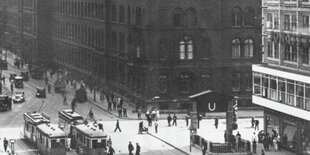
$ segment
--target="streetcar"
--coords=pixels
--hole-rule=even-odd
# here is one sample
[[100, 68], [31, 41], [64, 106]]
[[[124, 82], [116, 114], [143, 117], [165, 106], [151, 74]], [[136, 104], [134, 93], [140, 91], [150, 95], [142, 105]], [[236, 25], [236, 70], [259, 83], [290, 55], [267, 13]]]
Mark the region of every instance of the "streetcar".
[[44, 155], [66, 155], [66, 140], [67, 138], [65, 132], [60, 128], [59, 128], [57, 124], [50, 124], [46, 123], [48, 124], [41, 124], [37, 126], [36, 139], [37, 139], [36, 144], [36, 146], [40, 152], [41, 153]]
[[7, 95], [0, 95], [0, 110], [10, 110], [12, 107], [12, 98]]
[[92, 123], [84, 124], [80, 124], [73, 126], [72, 135], [73, 133], [73, 139], [75, 143], [75, 148], [78, 154], [81, 155], [107, 155], [107, 143], [108, 137], [106, 133], [99, 129], [97, 125], [91, 122]]
[[33, 111], [35, 112], [30, 112], [24, 113], [23, 117], [24, 119], [24, 137], [31, 143], [37, 144], [36, 143], [37, 139], [36, 138], [36, 134], [37, 126], [41, 124], [51, 123], [50, 122], [50, 118], [44, 113], [40, 113]]
[[65, 132], [69, 135], [72, 131], [72, 126], [78, 124], [82, 124], [84, 121], [83, 117], [79, 114], [75, 112], [73, 112], [73, 114], [71, 109], [65, 109], [67, 110], [63, 110], [58, 112], [58, 116], [59, 120], [58, 125], [63, 128]]
[[14, 82], [15, 88], [23, 88], [24, 87], [23, 82], [23, 80], [24, 82], [23, 77], [19, 76], [15, 76], [14, 78]]

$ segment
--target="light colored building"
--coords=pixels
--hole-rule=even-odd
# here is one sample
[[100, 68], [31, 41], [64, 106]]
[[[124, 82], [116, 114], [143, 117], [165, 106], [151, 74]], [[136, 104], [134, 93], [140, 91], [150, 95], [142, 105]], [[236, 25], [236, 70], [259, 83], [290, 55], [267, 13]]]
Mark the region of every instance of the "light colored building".
[[262, 31], [263, 55], [263, 64], [255, 65], [252, 66], [253, 74], [253, 94], [252, 99], [253, 103], [265, 107], [265, 130], [273, 135], [272, 129], [279, 133], [280, 141], [280, 145], [287, 148], [302, 154], [310, 154], [310, 77], [310, 59], [309, 55], [310, 47], [310, 29], [309, 25], [310, 11], [310, 4], [309, 0], [263, 0], [262, 5], [263, 27]]

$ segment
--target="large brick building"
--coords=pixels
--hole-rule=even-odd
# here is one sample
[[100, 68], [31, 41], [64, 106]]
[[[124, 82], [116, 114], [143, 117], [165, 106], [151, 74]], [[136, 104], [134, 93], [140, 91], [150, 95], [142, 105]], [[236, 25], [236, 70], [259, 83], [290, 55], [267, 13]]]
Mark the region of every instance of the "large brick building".
[[309, 21], [310, 15], [310, 4], [309, 0], [263, 0], [263, 16], [263, 43], [264, 47], [263, 64], [253, 65], [253, 103], [264, 107], [265, 111], [265, 131], [271, 133], [273, 129], [278, 132], [280, 138], [281, 146], [295, 151], [299, 154], [310, 154], [310, 77], [310, 57], [309, 52], [310, 47], [309, 43], [310, 39], [309, 35], [310, 31]]
[[187, 109], [189, 105], [188, 95], [209, 89], [238, 96], [240, 105], [251, 105], [251, 85], [252, 81], [251, 70], [251, 64], [261, 62], [261, 17], [260, 1], [254, 0], [191, 0], [107, 0], [52, 0], [50, 6], [50, 17], [51, 35], [51, 49], [54, 56], [53, 61], [59, 65], [64, 66], [74, 72], [83, 73], [84, 79], [90, 84], [100, 85], [129, 99], [133, 102], [144, 107], [148, 105], [157, 107], [161, 109]]

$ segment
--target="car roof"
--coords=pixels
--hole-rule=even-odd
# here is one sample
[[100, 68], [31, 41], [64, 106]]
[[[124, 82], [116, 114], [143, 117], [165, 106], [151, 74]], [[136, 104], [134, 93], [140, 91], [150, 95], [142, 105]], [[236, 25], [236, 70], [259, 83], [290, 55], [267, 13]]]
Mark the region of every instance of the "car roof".
[[22, 79], [24, 78], [20, 76], [16, 76], [15, 79]]
[[41, 90], [46, 88], [44, 87], [37, 87], [37, 89], [41, 89]]

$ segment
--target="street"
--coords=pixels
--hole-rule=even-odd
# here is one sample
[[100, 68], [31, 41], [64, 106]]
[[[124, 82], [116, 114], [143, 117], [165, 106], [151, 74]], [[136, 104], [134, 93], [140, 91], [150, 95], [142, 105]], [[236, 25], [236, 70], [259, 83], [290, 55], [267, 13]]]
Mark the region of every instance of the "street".
[[[5, 136], [8, 139], [17, 139], [15, 146], [15, 152], [19, 154], [28, 155], [35, 154], [37, 150], [25, 142], [23, 136], [23, 114], [26, 112], [37, 111], [46, 113], [51, 119], [51, 123], [58, 124], [58, 111], [71, 108], [70, 103], [73, 98], [73, 92], [71, 86], [67, 86], [66, 90], [67, 94], [67, 99], [68, 105], [63, 105], [63, 99], [61, 94], [55, 94], [52, 87], [52, 93], [48, 93], [46, 98], [37, 98], [35, 94], [37, 86], [45, 86], [44, 80], [37, 80], [30, 78], [30, 80], [24, 83], [24, 88], [20, 89], [14, 88], [14, 90], [24, 91], [26, 94], [26, 101], [21, 103], [14, 103], [11, 111], [2, 111], [0, 114], [0, 136], [1, 140], [0, 145], [0, 154], [3, 153], [2, 141]], [[140, 145], [142, 154], [160, 155], [161, 154], [180, 154], [179, 151], [159, 140], [147, 134], [141, 135], [137, 135], [138, 127], [138, 121], [120, 121], [122, 132], [120, 133], [115, 133], [113, 132], [117, 118], [109, 113], [106, 112], [97, 106], [89, 102], [77, 104], [76, 112], [81, 114], [85, 119], [91, 107], [97, 120], [101, 118], [104, 122], [104, 128], [107, 133], [112, 138], [113, 146], [117, 153], [115, 154], [127, 154], [127, 145], [130, 140], [134, 145], [138, 142]], [[13, 60], [8, 58], [9, 66], [8, 71], [3, 70], [3, 74], [6, 78], [5, 87], [10, 88], [10, 83], [8, 79], [10, 73], [15, 73], [20, 74], [21, 71], [12, 66]]]

